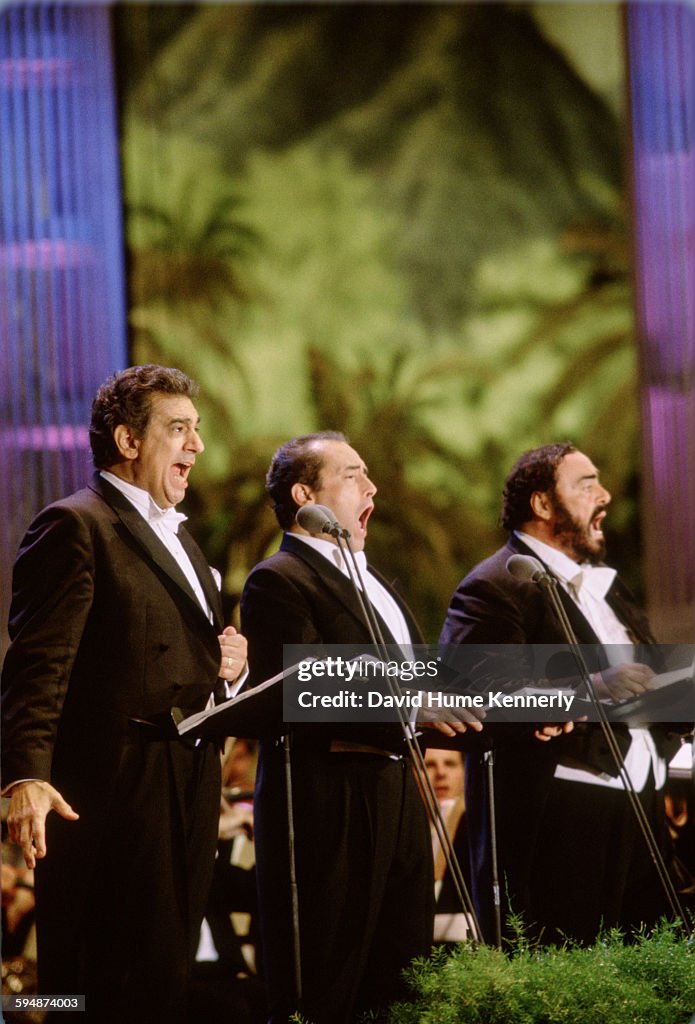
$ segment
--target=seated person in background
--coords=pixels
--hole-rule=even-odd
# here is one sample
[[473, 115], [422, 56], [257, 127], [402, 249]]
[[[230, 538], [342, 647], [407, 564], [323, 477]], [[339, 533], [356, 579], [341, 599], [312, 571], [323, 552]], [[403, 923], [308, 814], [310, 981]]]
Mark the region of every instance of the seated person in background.
[[258, 755], [258, 740], [230, 737], [226, 743], [222, 759], [222, 780], [223, 794], [228, 797], [232, 794], [236, 799], [243, 793], [248, 793], [252, 799], [255, 783]]
[[222, 775], [217, 856], [214, 867], [212, 883], [194, 966], [190, 1024], [197, 1024], [204, 1014], [210, 1018], [227, 1014], [237, 1024], [260, 1024], [264, 1017], [260, 984], [256, 976], [256, 920], [257, 910], [253, 832], [253, 798], [257, 753], [257, 741], [229, 737], [222, 758]]
[[693, 783], [693, 751], [692, 740], [684, 743], [669, 765], [669, 772], [664, 791], [664, 801], [669, 833], [674, 845], [674, 869], [679, 891], [683, 901], [690, 910], [691, 917], [695, 911], [695, 789]]
[[255, 945], [256, 939], [255, 855], [253, 829], [253, 800], [258, 754], [258, 740], [231, 737], [227, 742], [222, 765], [223, 784], [219, 828], [218, 859], [220, 863], [213, 884], [213, 897], [219, 894], [220, 875], [224, 877], [223, 887], [226, 893], [234, 932], [239, 938], [244, 959], [252, 970], [256, 969]]
[[[470, 889], [469, 853], [464, 794], [464, 763], [463, 754], [457, 750], [428, 749], [425, 754], [425, 763], [431, 783], [466, 884]], [[449, 942], [460, 941], [471, 936], [471, 925], [461, 907], [461, 903], [446, 863], [445, 855], [435, 828], [431, 825], [434, 862], [435, 915], [434, 926], [434, 942]]]

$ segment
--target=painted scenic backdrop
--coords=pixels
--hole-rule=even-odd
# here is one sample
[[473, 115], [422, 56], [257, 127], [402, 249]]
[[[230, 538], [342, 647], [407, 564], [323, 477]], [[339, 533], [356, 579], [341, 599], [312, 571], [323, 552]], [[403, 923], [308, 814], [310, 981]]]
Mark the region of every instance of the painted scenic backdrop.
[[[572, 439], [593, 457], [615, 499], [609, 519], [611, 559], [640, 590], [637, 496], [639, 475], [637, 382], [621, 111], [572, 57], [599, 35], [606, 58], [621, 66], [620, 16], [616, 4], [121, 5], [115, 10], [116, 50], [121, 106], [132, 360], [177, 364], [201, 381], [204, 453], [185, 509], [211, 561], [222, 570], [230, 609], [249, 569], [280, 540], [263, 491], [263, 476], [275, 447], [293, 435], [315, 429], [342, 429], [363, 456], [379, 489], [368, 545], [370, 559], [390, 577], [398, 577], [430, 640], [436, 638], [451, 593], [460, 576], [500, 543], [499, 500], [504, 475], [522, 450], [548, 441]], [[588, 35], [554, 32], [570, 10]]]

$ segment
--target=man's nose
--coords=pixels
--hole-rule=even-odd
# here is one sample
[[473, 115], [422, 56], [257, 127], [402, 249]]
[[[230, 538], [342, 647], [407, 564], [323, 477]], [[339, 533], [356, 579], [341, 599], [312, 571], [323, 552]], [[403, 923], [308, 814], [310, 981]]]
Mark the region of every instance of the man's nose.
[[192, 431], [187, 440], [187, 448], [198, 453], [202, 453], [205, 449], [205, 446], [200, 436], [197, 431]]

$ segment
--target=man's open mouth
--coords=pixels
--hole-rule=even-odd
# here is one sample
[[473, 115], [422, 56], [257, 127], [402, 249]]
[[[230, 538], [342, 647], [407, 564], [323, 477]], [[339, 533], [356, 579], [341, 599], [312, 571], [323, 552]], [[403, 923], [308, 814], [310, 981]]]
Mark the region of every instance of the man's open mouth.
[[602, 526], [603, 521], [607, 513], [602, 509], [597, 512], [591, 520], [590, 525], [592, 531], [602, 534], [603, 533]]
[[370, 504], [368, 507], [361, 512], [358, 518], [361, 527], [363, 531], [366, 531], [367, 522], [373, 510], [374, 506]]

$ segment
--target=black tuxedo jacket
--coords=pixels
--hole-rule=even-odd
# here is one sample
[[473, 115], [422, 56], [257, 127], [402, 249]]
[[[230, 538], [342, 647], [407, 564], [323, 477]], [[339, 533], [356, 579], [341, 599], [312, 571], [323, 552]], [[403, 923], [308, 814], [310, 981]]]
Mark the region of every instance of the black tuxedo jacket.
[[[218, 679], [222, 614], [219, 592], [203, 554], [184, 529], [178, 534], [198, 574], [214, 617], [211, 624], [174, 559], [130, 502], [98, 474], [92, 485], [44, 509], [32, 523], [21, 546], [14, 570], [9, 647], [2, 673], [3, 785], [26, 778], [50, 781], [81, 816], [79, 822], [66, 822], [53, 813], [48, 817], [48, 857], [38, 867], [40, 960], [46, 984], [60, 984], [47, 991], [92, 991], [93, 970], [76, 977], [108, 931], [112, 948], [103, 958], [130, 978], [142, 973], [142, 988], [169, 1006], [179, 998], [177, 974], [183, 977], [214, 857], [219, 798], [219, 767], [215, 750], [208, 743], [194, 752], [162, 729], [137, 724], [134, 720], [165, 721], [172, 704], [193, 712], [203, 708]], [[112, 1011], [139, 1021], [138, 1005], [127, 1010], [112, 998]], [[133, 928], [148, 914], [147, 935], [135, 942]], [[113, 990], [124, 991], [131, 983], [124, 980]], [[144, 1020], [153, 1013], [151, 1006], [141, 1012]]]
[[[503, 547], [475, 567], [461, 582], [453, 595], [440, 638], [442, 645], [474, 644], [482, 646], [505, 645], [566, 645], [566, 639], [555, 611], [541, 587], [535, 583], [515, 578], [506, 569], [508, 559], [515, 554], [539, 556], [513, 534]], [[530, 750], [537, 750], [534, 745], [548, 747], [541, 757], [544, 762], [566, 758], [579, 763], [588, 758], [588, 765], [615, 775], [617, 771], [601, 734], [600, 726], [579, 726], [574, 733], [547, 744], [529, 740]], [[646, 617], [636, 604], [630, 592], [617, 575], [605, 599], [637, 645], [651, 645], [655, 642]], [[600, 650], [600, 643], [593, 629], [576, 604], [561, 586], [557, 592], [578, 642]], [[624, 753], [629, 743], [627, 728], [617, 725], [615, 731]]]
[[[370, 634], [358, 599], [348, 578], [315, 548], [290, 534], [285, 534], [279, 551], [256, 566], [247, 579], [241, 598], [241, 628], [248, 641], [248, 654], [251, 684], [255, 685], [283, 671], [283, 644], [330, 645], [354, 645], [361, 650], [371, 645]], [[402, 752], [403, 740], [400, 725], [374, 723], [337, 723], [333, 725], [297, 725], [294, 730], [296, 742], [313, 743], [321, 747], [330, 738], [359, 740]], [[370, 567], [370, 572], [377, 577], [398, 604], [405, 618], [413, 644], [424, 643], [420, 630], [406, 603], [383, 578]], [[394, 645], [395, 641], [383, 619], [375, 611], [386, 645]], [[268, 735], [282, 732], [282, 722], [268, 722]]]
[[211, 624], [177, 563], [131, 503], [114, 487], [97, 475], [91, 486], [46, 508], [31, 524], [15, 564], [9, 629], [11, 641], [2, 674], [3, 746], [3, 786], [22, 778], [45, 779], [60, 788], [71, 769], [85, 734], [99, 734], [101, 769], [109, 774], [99, 779], [85, 778], [83, 762], [75, 782], [80, 791], [98, 788], [102, 798], [118, 756], [118, 737], [129, 717], [149, 718], [166, 714], [173, 704], [194, 712], [203, 708], [216, 681], [220, 658], [217, 637], [222, 628], [221, 598], [203, 554], [184, 528], [178, 534], [194, 565], [215, 618]]
[[[404, 753], [401, 727], [394, 723], [299, 723], [292, 728], [293, 837], [296, 859], [305, 1016], [316, 1021], [347, 1024], [375, 986], [380, 1000], [398, 984], [401, 969], [415, 956], [426, 954], [431, 944], [432, 914], [431, 845], [424, 807], [410, 770], [403, 761], [360, 753], [330, 755], [330, 740], [341, 740]], [[358, 600], [348, 579], [324, 556], [299, 538], [287, 533], [278, 552], [255, 567], [246, 582], [241, 600], [241, 629], [247, 639], [252, 683], [259, 683], [283, 670], [283, 644], [346, 644], [366, 648], [372, 643]], [[256, 857], [261, 929], [271, 1021], [286, 1021], [294, 1005], [289, 863], [287, 859], [288, 814], [284, 750], [273, 740], [285, 730], [281, 722], [270, 722], [261, 746], [255, 798]], [[404, 604], [394, 593], [408, 624], [413, 642], [421, 642], [420, 632]], [[380, 623], [386, 644], [395, 642], [385, 623]]]
[[[562, 644], [566, 641], [560, 624], [541, 587], [534, 583], [515, 578], [506, 569], [507, 560], [515, 554], [539, 556], [513, 534], [506, 544], [490, 557], [477, 565], [459, 585], [453, 596], [441, 636], [442, 644]], [[632, 635], [636, 643], [655, 643], [645, 615], [640, 611], [628, 590], [617, 576], [608, 593], [606, 600]], [[578, 641], [583, 644], [596, 644], [600, 641], [572, 598], [560, 587], [558, 592]]]
[[[280, 550], [254, 568], [246, 582], [241, 599], [241, 615], [242, 631], [249, 641], [249, 663], [252, 684], [256, 684], [282, 671], [282, 644], [370, 644], [370, 636], [359, 601], [349, 580], [336, 566], [310, 545], [288, 533], [284, 535]], [[405, 618], [414, 644], [424, 643], [419, 628], [405, 602], [371, 566], [369, 571], [378, 578], [398, 604]], [[387, 626], [376, 612], [386, 644], [395, 643]]]
[[[598, 724], [576, 725], [574, 732], [544, 743], [532, 737], [532, 727], [514, 729], [509, 735], [490, 724], [483, 733], [496, 740], [495, 771], [496, 814], [501, 867], [507, 877], [516, 910], [526, 911], [531, 906], [530, 881], [538, 850], [552, 824], [545, 822], [544, 815], [559, 760], [617, 774]], [[534, 644], [565, 644], [565, 638], [553, 608], [539, 585], [514, 578], [505, 568], [511, 554], [537, 555], [514, 535], [507, 544], [477, 566], [460, 583], [453, 596], [441, 636], [441, 644], [517, 645]], [[471, 753], [466, 760], [466, 788], [474, 894], [484, 933], [492, 939], [493, 929], [490, 904], [490, 828], [486, 776], [479, 756]], [[617, 576], [606, 599], [638, 644], [654, 643], [647, 621]], [[598, 638], [572, 599], [559, 586], [558, 593], [579, 643], [599, 645]], [[616, 726], [616, 736], [623, 736], [623, 753], [630, 744], [625, 726]], [[658, 745], [665, 741], [664, 730], [656, 728], [652, 730]]]

